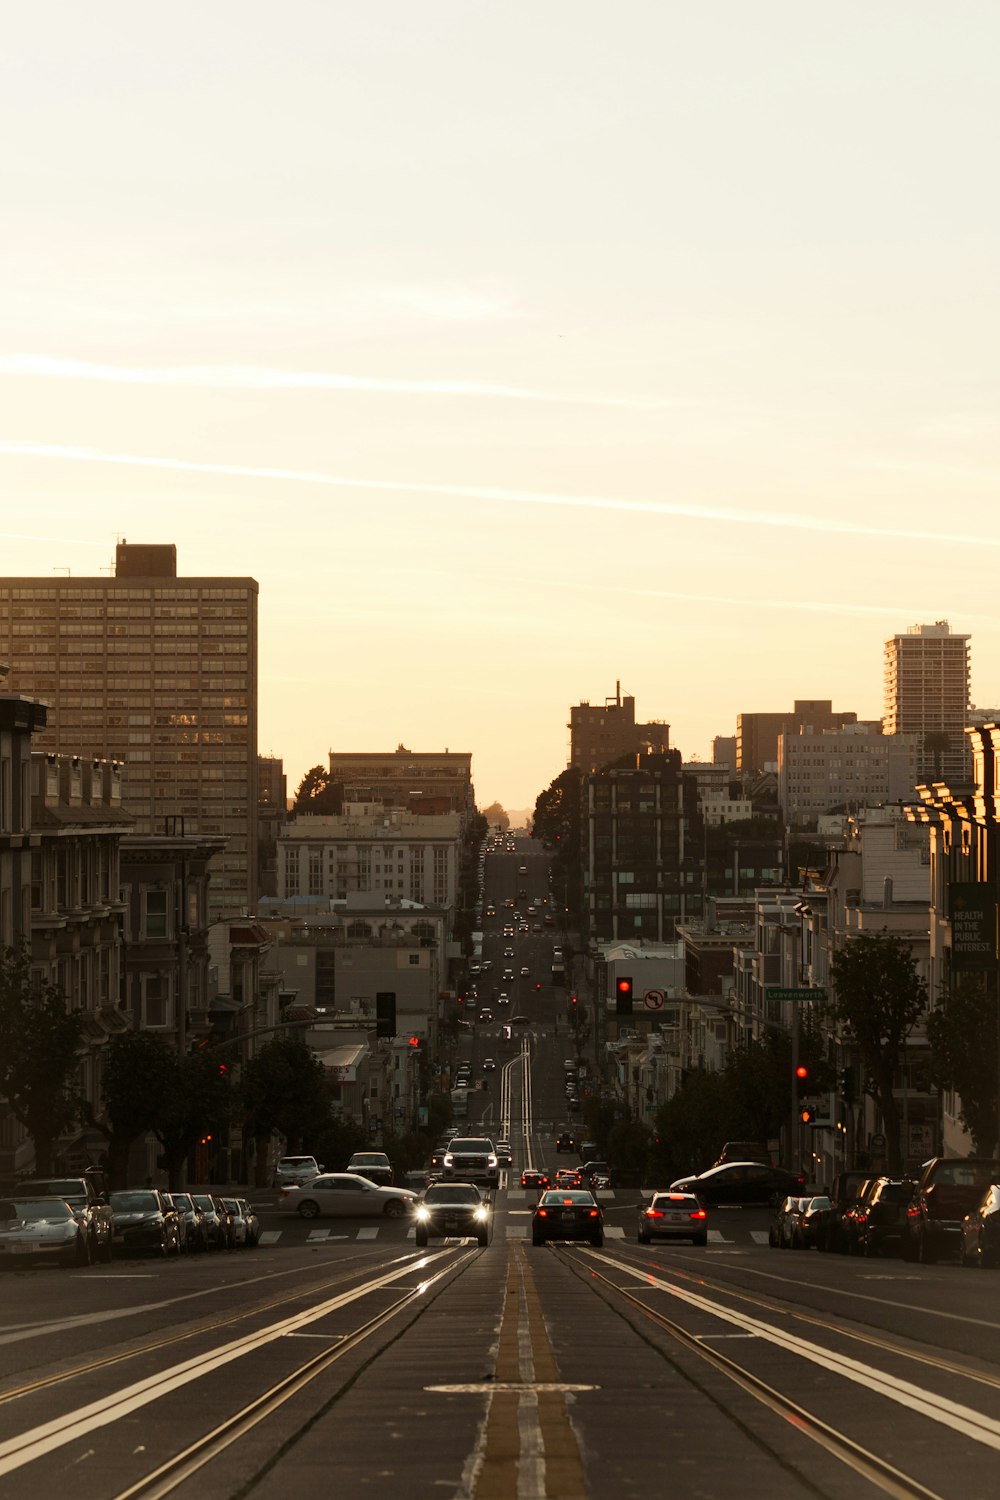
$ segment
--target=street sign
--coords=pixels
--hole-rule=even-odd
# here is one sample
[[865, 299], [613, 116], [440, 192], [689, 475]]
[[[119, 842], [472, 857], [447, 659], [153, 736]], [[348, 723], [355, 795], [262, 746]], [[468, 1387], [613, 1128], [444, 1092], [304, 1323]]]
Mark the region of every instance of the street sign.
[[662, 1009], [665, 1003], [665, 995], [661, 990], [655, 989], [651, 989], [644, 992], [644, 1007], [648, 1010], [658, 1010]]
[[822, 1001], [826, 999], [826, 990], [819, 988], [792, 988], [769, 986], [764, 990], [767, 1000], [780, 1003], [785, 1002]]

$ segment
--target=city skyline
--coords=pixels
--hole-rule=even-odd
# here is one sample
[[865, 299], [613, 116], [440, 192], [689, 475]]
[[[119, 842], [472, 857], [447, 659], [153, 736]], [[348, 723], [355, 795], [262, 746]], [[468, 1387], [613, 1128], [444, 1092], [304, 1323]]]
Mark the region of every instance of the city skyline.
[[112, 567], [116, 541], [176, 544], [181, 575], [256, 577], [260, 586], [259, 751], [283, 758], [290, 789], [332, 750], [471, 750], [478, 803], [524, 809], [567, 764], [569, 706], [630, 693], [640, 719], [664, 718], [683, 757], [710, 759], [713, 735], [733, 735], [738, 712], [782, 712], [797, 699], [826, 698], [866, 719], [881, 718], [883, 646], [895, 633], [943, 619], [971, 638], [971, 701], [986, 708], [1000, 699], [1000, 615], [989, 605], [999, 538], [993, 493], [1000, 442], [995, 366], [999, 206], [987, 190], [998, 111], [992, 77], [1000, 11], [974, 0], [958, 20], [923, 0], [810, 14], [786, 0], [749, 11], [734, 1], [703, 13], [651, 0], [610, 21], [604, 6], [410, 7], [389, 2], [375, 12], [306, 3], [293, 30], [266, 6], [180, 7], [172, 34], [118, 2], [85, 15], [14, 17], [0, 117], [19, 151], [1, 166], [9, 231], [1, 243], [0, 574], [96, 576]]

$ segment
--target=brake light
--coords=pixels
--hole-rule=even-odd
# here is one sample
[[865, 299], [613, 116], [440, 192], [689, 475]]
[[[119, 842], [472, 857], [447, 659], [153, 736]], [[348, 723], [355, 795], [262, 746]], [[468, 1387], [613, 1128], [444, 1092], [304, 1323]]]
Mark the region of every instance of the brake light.
[[589, 1211], [589, 1215], [591, 1218], [595, 1218], [599, 1216], [599, 1209], [592, 1209]]
[[663, 1217], [664, 1215], [663, 1211], [660, 1211], [653, 1208], [648, 1208], [645, 1214], [649, 1217]]
[[690, 1212], [689, 1217], [693, 1220], [704, 1220], [707, 1216], [706, 1210], [702, 1209]]
[[548, 1211], [544, 1208], [540, 1208], [536, 1211], [539, 1217], [546, 1217]]

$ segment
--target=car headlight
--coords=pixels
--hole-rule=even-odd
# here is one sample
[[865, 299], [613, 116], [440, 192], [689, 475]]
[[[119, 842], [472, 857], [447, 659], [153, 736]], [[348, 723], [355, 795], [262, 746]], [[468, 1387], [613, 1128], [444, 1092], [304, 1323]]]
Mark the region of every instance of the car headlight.
[[494, 1155], [490, 1155], [488, 1159], [488, 1164], [490, 1168], [494, 1168], [498, 1166], [498, 1158]]
[[450, 1153], [446, 1153], [443, 1159], [443, 1163], [445, 1167], [451, 1167], [454, 1163], [454, 1156]]
[[427, 1221], [430, 1217], [429, 1209], [425, 1206], [419, 1206], [416, 1210], [416, 1217], [422, 1221]]
[[474, 1216], [476, 1220], [481, 1222], [488, 1220], [488, 1209], [484, 1206], [480, 1206], [475, 1212]]

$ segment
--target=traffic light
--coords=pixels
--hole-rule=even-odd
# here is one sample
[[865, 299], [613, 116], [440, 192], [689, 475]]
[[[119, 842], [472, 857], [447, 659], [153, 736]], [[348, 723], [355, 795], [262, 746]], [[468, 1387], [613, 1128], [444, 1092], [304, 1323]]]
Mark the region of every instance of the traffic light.
[[805, 1104], [800, 1111], [800, 1118], [802, 1123], [809, 1124], [815, 1119], [816, 1113], [815, 1109], [811, 1106]]
[[228, 1077], [229, 1071], [229, 1066], [221, 1062], [218, 1065], [218, 1074], [220, 1078], [224, 1078]]
[[376, 992], [376, 1038], [393, 1038], [396, 1034], [396, 992]]
[[799, 1064], [795, 1069], [795, 1078], [801, 1082], [807, 1081], [809, 1075], [809, 1068], [804, 1064]]
[[631, 977], [621, 977], [616, 980], [616, 1015], [631, 1015], [633, 1008], [633, 981]]
[[420, 1037], [416, 1035], [410, 1035], [408, 1039], [408, 1047], [412, 1050], [418, 1050], [421, 1044]]
[[535, 991], [540, 991], [541, 987], [541, 982], [536, 980], [535, 987]]
[[571, 1008], [576, 1008], [578, 1005], [578, 998], [575, 994], [571, 994], [569, 998], [569, 1003]]
[[848, 1066], [842, 1069], [838, 1077], [838, 1090], [845, 1104], [850, 1105], [854, 1103], [856, 1082], [855, 1070], [853, 1066]]

